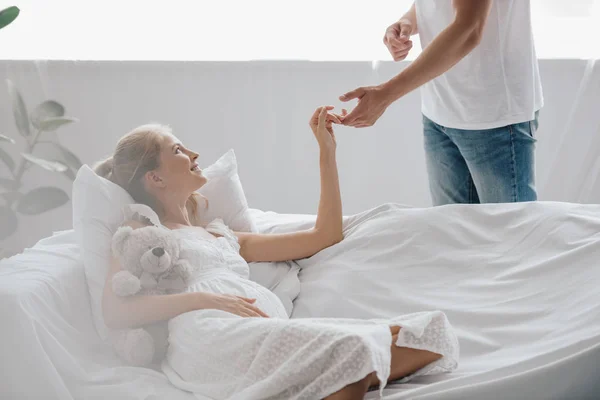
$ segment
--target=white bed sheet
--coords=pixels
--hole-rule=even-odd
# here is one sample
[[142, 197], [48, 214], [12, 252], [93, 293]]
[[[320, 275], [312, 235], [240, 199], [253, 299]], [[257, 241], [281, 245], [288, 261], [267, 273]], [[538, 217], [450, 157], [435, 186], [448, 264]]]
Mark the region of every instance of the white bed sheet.
[[163, 374], [150, 369], [126, 367], [112, 353], [110, 348], [101, 341], [93, 325], [83, 266], [79, 258], [79, 251], [73, 231], [65, 231], [43, 240], [20, 255], [0, 261], [0, 318], [2, 325], [0, 332], [0, 354], [2, 366], [0, 374], [0, 399], [14, 400], [21, 399], [65, 400], [70, 399], [103, 400], [107, 399], [156, 400], [160, 399], [191, 400], [193, 396], [172, 386]]
[[[295, 300], [294, 318], [326, 316], [378, 318], [427, 309], [443, 309], [458, 331], [463, 350], [459, 371], [445, 376], [421, 378], [407, 385], [394, 385], [384, 391], [389, 399], [595, 398], [600, 386], [597, 362], [600, 358], [600, 301], [596, 292], [600, 282], [600, 206], [559, 203], [537, 203], [513, 205], [453, 206], [425, 209], [388, 205], [345, 219], [347, 239], [311, 258], [300, 261], [301, 295]], [[21, 255], [0, 262], [0, 354], [3, 362], [0, 377], [0, 399], [159, 399], [190, 400], [192, 396], [173, 387], [161, 373], [149, 369], [124, 367], [94, 331], [82, 264], [73, 231], [66, 231], [44, 240]], [[315, 216], [281, 215], [254, 210], [253, 214], [262, 232], [287, 231], [311, 226]]]
[[[345, 219], [345, 240], [311, 258], [299, 261], [301, 288], [292, 317], [341, 317], [384, 318], [399, 314], [438, 309], [445, 312], [458, 333], [461, 346], [460, 368], [453, 374], [420, 378], [407, 385], [394, 385], [387, 393], [390, 399], [504, 399], [509, 398], [538, 399], [597, 398], [600, 391], [599, 374], [600, 346], [600, 265], [600, 206], [547, 202], [477, 206], [456, 205], [424, 209], [387, 205]], [[260, 231], [284, 232], [309, 227], [315, 220], [310, 216], [275, 216], [268, 213], [254, 212]]]

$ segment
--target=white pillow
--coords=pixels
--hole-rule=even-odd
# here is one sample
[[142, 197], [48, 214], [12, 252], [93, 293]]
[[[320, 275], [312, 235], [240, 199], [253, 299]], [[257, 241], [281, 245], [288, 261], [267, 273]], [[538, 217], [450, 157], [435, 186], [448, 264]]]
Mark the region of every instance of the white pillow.
[[238, 169], [237, 162], [234, 151], [232, 149], [227, 152], [213, 164], [203, 170], [203, 174], [208, 180], [206, 184], [197, 192], [208, 199], [208, 207], [199, 210], [199, 219], [202, 225], [207, 225], [216, 218], [221, 218], [232, 230], [240, 232], [258, 232], [249, 211], [248, 205], [238, 173]]
[[[106, 338], [107, 330], [102, 317], [101, 301], [103, 289], [110, 262], [111, 251], [110, 244], [113, 233], [124, 220], [125, 207], [134, 203], [130, 195], [121, 187], [99, 176], [89, 166], [85, 165], [79, 169], [73, 185], [73, 225], [81, 247], [85, 272], [91, 299], [92, 309], [95, 325], [101, 337]], [[226, 224], [236, 231], [257, 231], [249, 213], [247, 202], [237, 171], [237, 164], [234, 151], [230, 150], [204, 171], [210, 181], [198, 192], [209, 200], [208, 210], [201, 210], [202, 220], [210, 222], [217, 217], [222, 218]]]

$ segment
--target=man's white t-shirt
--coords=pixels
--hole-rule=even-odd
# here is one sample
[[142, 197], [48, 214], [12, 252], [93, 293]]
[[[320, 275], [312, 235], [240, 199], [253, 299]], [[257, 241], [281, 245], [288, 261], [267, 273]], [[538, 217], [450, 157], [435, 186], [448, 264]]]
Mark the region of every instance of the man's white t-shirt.
[[[449, 70], [421, 87], [422, 107], [423, 114], [434, 122], [449, 128], [474, 130], [495, 128], [517, 123], [533, 120], [535, 114], [543, 105], [543, 95], [531, 24], [530, 0], [493, 0], [480, 44], [470, 53]], [[454, 20], [455, 10], [451, 0], [415, 0], [418, 31], [423, 49]]]

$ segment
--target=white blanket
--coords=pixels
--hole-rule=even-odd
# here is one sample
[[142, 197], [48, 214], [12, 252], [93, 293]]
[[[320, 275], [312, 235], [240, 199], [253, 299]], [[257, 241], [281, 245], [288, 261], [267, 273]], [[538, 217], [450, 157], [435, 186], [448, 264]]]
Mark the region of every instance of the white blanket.
[[[507, 399], [595, 398], [600, 389], [597, 364], [600, 357], [600, 272], [597, 261], [600, 257], [600, 206], [559, 203], [441, 207], [434, 209], [416, 209], [389, 205], [346, 219], [347, 240], [309, 259], [301, 260], [301, 293], [295, 304], [293, 318], [340, 316], [379, 318], [428, 309], [443, 309], [458, 332], [462, 351], [459, 369], [454, 374], [423, 378], [385, 391], [388, 399]], [[150, 369], [124, 367], [94, 332], [83, 270], [72, 230], [44, 240], [20, 256], [0, 261], [0, 359], [0, 399], [84, 399], [191, 400], [191, 394], [174, 388], [162, 374]], [[315, 217], [253, 212], [262, 231], [286, 231], [311, 226]]]
[[[457, 331], [461, 347], [460, 367], [454, 374], [418, 379], [410, 385], [396, 387], [400, 391], [392, 398], [499, 398], [592, 398], [599, 388], [596, 360], [600, 359], [600, 266], [600, 206], [559, 203], [532, 203], [476, 206], [457, 205], [425, 209], [385, 205], [345, 220], [345, 240], [311, 258], [299, 261], [301, 292], [294, 305], [293, 318], [314, 317], [342, 317], [385, 318], [392, 315], [437, 309], [444, 311]], [[308, 216], [280, 216], [276, 225], [269, 221], [268, 214], [262, 214], [260, 229], [272, 232], [286, 232], [310, 226], [315, 218]]]
[[79, 257], [79, 251], [73, 231], [66, 231], [41, 241], [36, 246], [13, 258], [0, 260], [0, 319], [2, 323], [0, 331], [0, 399], [89, 400], [117, 399], [122, 400], [157, 400], [161, 399], [190, 400], [195, 397], [173, 387], [163, 374], [150, 369], [127, 367], [113, 354], [109, 346], [101, 341], [94, 327], [83, 267]]

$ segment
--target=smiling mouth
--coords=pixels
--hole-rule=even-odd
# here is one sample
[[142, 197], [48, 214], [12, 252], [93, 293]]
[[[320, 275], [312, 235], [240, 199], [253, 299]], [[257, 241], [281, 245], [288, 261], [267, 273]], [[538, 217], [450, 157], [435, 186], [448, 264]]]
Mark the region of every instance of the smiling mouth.
[[200, 171], [200, 169], [198, 165], [196, 163], [190, 170], [194, 172], [196, 172]]

